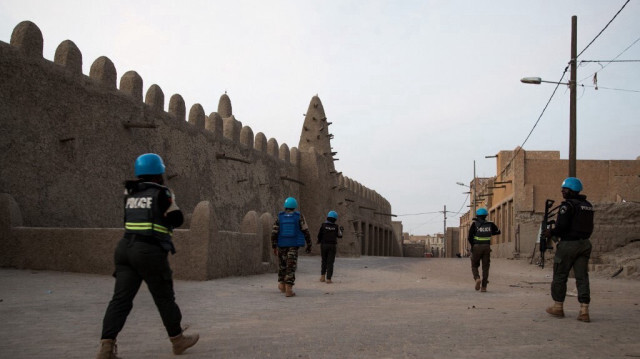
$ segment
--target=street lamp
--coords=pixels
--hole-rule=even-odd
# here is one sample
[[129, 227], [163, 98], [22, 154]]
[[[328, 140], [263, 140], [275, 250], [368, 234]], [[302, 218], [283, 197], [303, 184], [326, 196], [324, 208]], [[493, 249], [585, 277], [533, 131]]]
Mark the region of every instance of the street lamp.
[[558, 82], [542, 80], [540, 77], [525, 77], [520, 80], [522, 83], [531, 84], [536, 84], [547, 83], [558, 84], [569, 85], [569, 83]]
[[570, 79], [568, 83], [545, 81], [538, 77], [526, 77], [521, 79], [521, 82], [529, 84], [539, 84], [543, 82], [547, 83], [562, 84], [568, 85], [570, 90], [570, 122], [569, 157], [569, 177], [576, 177], [576, 105], [577, 101], [576, 96], [577, 70], [577, 16], [572, 16], [571, 39]]

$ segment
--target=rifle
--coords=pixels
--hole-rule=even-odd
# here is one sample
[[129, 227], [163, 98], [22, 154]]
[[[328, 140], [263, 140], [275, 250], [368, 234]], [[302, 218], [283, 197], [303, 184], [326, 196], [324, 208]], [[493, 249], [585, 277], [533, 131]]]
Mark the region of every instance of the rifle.
[[556, 216], [554, 212], [559, 208], [559, 206], [552, 208], [554, 201], [548, 198], [545, 203], [545, 210], [542, 223], [541, 224], [541, 228], [539, 241], [540, 259], [540, 267], [544, 268], [545, 259], [544, 257], [546, 249], [552, 249], [553, 247], [547, 245], [547, 238], [544, 234], [545, 229], [551, 229], [555, 223], [555, 220], [550, 220], [550, 217]]

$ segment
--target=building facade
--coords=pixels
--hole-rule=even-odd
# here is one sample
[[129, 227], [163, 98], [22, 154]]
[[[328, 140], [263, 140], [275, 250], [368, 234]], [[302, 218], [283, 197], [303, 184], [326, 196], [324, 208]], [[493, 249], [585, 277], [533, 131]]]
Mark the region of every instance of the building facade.
[[[406, 249], [408, 245], [412, 248], [419, 248], [422, 254], [418, 256], [443, 257], [444, 255], [445, 242], [444, 237], [440, 232], [432, 235], [411, 235], [408, 233], [403, 233], [403, 245]], [[412, 252], [417, 252], [417, 249], [412, 249]], [[413, 254], [404, 256], [417, 256]]]
[[[552, 198], [558, 206], [562, 201], [561, 184], [567, 176], [568, 168], [568, 160], [560, 159], [559, 151], [527, 151], [517, 148], [512, 151], [500, 151], [496, 158], [496, 176], [489, 178], [477, 178], [470, 182], [472, 208], [486, 207], [489, 212], [489, 219], [498, 225], [502, 233], [491, 238], [493, 254], [498, 257], [530, 257], [535, 254], [534, 249], [538, 240], [540, 224], [544, 213], [545, 201]], [[594, 253], [597, 254], [614, 248], [637, 234], [640, 223], [634, 218], [635, 206], [625, 204], [640, 202], [640, 160], [577, 160], [576, 165], [577, 177], [581, 180], [584, 186], [583, 194], [587, 195], [589, 201], [596, 206], [596, 228], [592, 237], [595, 242]], [[475, 213], [471, 210], [460, 218], [460, 229], [458, 250], [462, 253], [468, 252], [467, 234]], [[615, 203], [627, 208], [628, 216], [616, 209]], [[608, 225], [612, 221], [621, 221], [619, 226]]]

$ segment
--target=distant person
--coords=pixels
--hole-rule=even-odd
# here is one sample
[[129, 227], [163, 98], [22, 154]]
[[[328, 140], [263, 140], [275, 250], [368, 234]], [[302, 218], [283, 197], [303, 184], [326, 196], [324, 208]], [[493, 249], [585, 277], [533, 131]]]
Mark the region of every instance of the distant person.
[[306, 253], [310, 253], [312, 248], [308, 227], [303, 215], [299, 212], [294, 210], [297, 208], [297, 201], [292, 197], [288, 197], [284, 203], [284, 211], [280, 212], [274, 223], [271, 238], [273, 252], [279, 259], [278, 282], [278, 287], [280, 291], [285, 293], [286, 297], [296, 296], [292, 289], [295, 283], [295, 272], [297, 267], [298, 253], [299, 248], [306, 245]]
[[574, 270], [580, 310], [577, 320], [585, 322], [590, 322], [588, 309], [590, 301], [590, 289], [588, 271], [588, 263], [592, 249], [592, 245], [589, 239], [593, 231], [593, 225], [594, 211], [592, 205], [586, 200], [586, 196], [579, 193], [583, 188], [581, 181], [574, 177], [568, 177], [563, 181], [561, 192], [564, 200], [559, 207], [555, 227], [551, 229], [545, 229], [543, 233], [548, 239], [554, 236], [559, 237], [554, 258], [553, 277], [551, 288], [551, 294], [554, 304], [546, 309], [547, 313], [557, 317], [564, 317], [563, 305], [566, 295], [568, 277], [571, 269]]
[[196, 344], [199, 338], [199, 334], [185, 335], [181, 323], [182, 318], [180, 309], [176, 303], [173, 287], [172, 272], [168, 260], [168, 252], [175, 253], [172, 237], [173, 229], [183, 224], [183, 215], [176, 203], [174, 193], [167, 187], [163, 186], [164, 180], [165, 166], [160, 155], [148, 153], [138, 157], [135, 162], [135, 174], [138, 179], [125, 181], [124, 212], [125, 234], [118, 244], [114, 254], [116, 282], [113, 295], [104, 315], [100, 349], [96, 359], [116, 359], [116, 337], [123, 328], [126, 320], [133, 306], [133, 301], [143, 281], [147, 284], [149, 290], [157, 307], [173, 347], [173, 354], [181, 354], [188, 348]]
[[337, 251], [337, 239], [342, 238], [344, 229], [342, 226], [338, 226], [336, 223], [338, 216], [337, 212], [331, 210], [327, 215], [326, 221], [321, 224], [317, 238], [317, 243], [321, 245], [321, 274], [320, 281], [328, 284], [332, 283], [331, 277], [332, 278], [336, 253]]
[[[486, 293], [488, 281], [490, 265], [491, 241], [491, 236], [501, 234], [499, 228], [492, 222], [486, 220], [488, 213], [487, 208], [479, 208], [476, 212], [476, 216], [473, 220], [468, 233], [468, 240], [471, 246], [471, 264], [472, 272], [475, 282], [475, 290], [480, 290]], [[482, 261], [482, 279], [480, 278], [479, 267]]]

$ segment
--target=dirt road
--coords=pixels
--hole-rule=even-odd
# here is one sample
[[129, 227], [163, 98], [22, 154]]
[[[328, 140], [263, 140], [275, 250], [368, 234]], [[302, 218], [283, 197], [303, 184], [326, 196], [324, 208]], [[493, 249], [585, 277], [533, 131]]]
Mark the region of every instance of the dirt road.
[[[175, 281], [176, 294], [185, 322], [201, 335], [200, 342], [186, 353], [185, 358], [520, 358], [640, 358], [640, 281], [591, 276], [591, 323], [577, 322], [578, 309], [574, 281], [570, 279], [570, 294], [565, 305], [566, 319], [548, 317], [544, 310], [551, 302], [549, 292], [550, 268], [541, 269], [523, 260], [492, 259], [491, 275], [487, 294], [475, 291], [468, 259], [436, 259], [379, 257], [337, 258], [333, 285], [319, 282], [319, 257], [301, 257], [297, 274], [296, 297], [286, 298], [276, 289], [276, 274], [228, 278], [203, 282]], [[111, 295], [114, 281], [111, 277], [83, 274], [2, 269], [0, 273], [0, 317], [4, 323], [0, 328], [0, 358], [93, 358], [97, 350], [104, 311]], [[170, 344], [148, 290], [143, 287], [137, 297], [134, 308], [118, 341], [119, 355], [124, 358], [172, 358]]]

